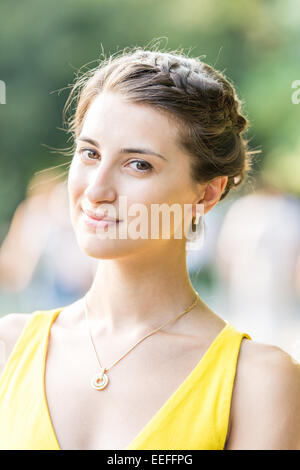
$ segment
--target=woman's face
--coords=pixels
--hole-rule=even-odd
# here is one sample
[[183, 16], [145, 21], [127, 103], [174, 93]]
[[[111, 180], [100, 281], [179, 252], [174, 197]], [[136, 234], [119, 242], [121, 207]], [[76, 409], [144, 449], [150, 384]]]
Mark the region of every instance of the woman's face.
[[[174, 243], [174, 222], [171, 214], [170, 239], [161, 237], [161, 226], [158, 239], [151, 238], [151, 208], [153, 204], [164, 204], [168, 207], [175, 203], [180, 205], [184, 215], [184, 205], [198, 202], [200, 185], [195, 185], [190, 176], [190, 158], [179, 146], [176, 126], [168, 116], [147, 105], [130, 103], [120, 94], [109, 92], [99, 94], [87, 111], [69, 172], [68, 185], [71, 218], [79, 245], [89, 256], [106, 259], [125, 256], [166, 244]], [[130, 207], [139, 202], [147, 212], [148, 230], [148, 237], [135, 239], [128, 235], [128, 226], [134, 227], [134, 221], [141, 216], [141, 212], [130, 213]], [[106, 230], [104, 222], [95, 221], [106, 209], [111, 209], [106, 215], [121, 221], [109, 225], [108, 230], [115, 230], [117, 234], [121, 228], [126, 235], [122, 239], [112, 236], [102, 237]], [[119, 205], [121, 197], [126, 203], [127, 226]], [[185, 244], [184, 237], [175, 242]]]

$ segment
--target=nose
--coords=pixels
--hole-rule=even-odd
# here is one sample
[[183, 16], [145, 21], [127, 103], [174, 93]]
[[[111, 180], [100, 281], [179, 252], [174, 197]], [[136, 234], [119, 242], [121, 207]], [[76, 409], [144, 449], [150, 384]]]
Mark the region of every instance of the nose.
[[96, 204], [106, 201], [112, 202], [116, 199], [117, 193], [115, 188], [114, 179], [112, 173], [112, 169], [107, 166], [105, 167], [103, 163], [102, 163], [90, 173], [89, 177], [88, 184], [85, 191], [85, 195], [89, 200], [92, 204]]

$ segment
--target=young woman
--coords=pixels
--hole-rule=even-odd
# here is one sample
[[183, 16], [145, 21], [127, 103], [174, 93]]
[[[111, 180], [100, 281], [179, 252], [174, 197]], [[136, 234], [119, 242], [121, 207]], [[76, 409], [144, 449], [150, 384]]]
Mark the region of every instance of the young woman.
[[[205, 214], [235, 186], [241, 182], [250, 166], [251, 153], [242, 134], [247, 125], [234, 89], [222, 74], [200, 61], [176, 54], [138, 49], [109, 59], [76, 83], [67, 104], [76, 103], [75, 115], [68, 120], [75, 147], [68, 182], [71, 218], [79, 246], [87, 255], [99, 260], [96, 276], [86, 296], [70, 305], [49, 311], [36, 311], [32, 315], [10, 314], [1, 320], [0, 334], [6, 357], [0, 381], [0, 449], [300, 449], [300, 366], [278, 347], [257, 343], [218, 316], [200, 298], [191, 285], [186, 266], [186, 232], [178, 238], [175, 216], [168, 237], [162, 237], [161, 223], [158, 237], [129, 236], [137, 215], [131, 209], [137, 203], [144, 209], [143, 228], [153, 221], [152, 209], [157, 205], [189, 207], [186, 218], [195, 225], [199, 211]], [[126, 197], [127, 209], [123, 211], [119, 202]]]

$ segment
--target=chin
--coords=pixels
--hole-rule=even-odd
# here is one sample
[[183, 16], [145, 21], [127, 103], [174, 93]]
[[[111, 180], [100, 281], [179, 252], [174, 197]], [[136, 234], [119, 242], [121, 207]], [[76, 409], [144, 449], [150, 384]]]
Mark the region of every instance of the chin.
[[76, 237], [79, 246], [81, 250], [87, 255], [94, 258], [99, 259], [115, 259], [134, 255], [145, 250], [146, 246], [149, 246], [149, 240], [140, 239], [136, 240], [127, 239], [123, 240], [115, 239], [99, 239], [93, 235], [80, 234]]

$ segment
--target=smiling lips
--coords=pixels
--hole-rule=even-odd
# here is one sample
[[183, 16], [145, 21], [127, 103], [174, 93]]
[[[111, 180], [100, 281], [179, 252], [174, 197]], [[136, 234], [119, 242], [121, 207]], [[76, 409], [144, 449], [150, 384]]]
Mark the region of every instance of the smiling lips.
[[101, 214], [96, 214], [96, 213], [87, 209], [82, 209], [82, 213], [85, 221], [87, 225], [94, 227], [98, 227], [101, 226], [105, 227], [109, 225], [116, 224], [117, 224], [121, 221], [118, 219], [114, 219], [109, 217], [105, 217], [105, 215], [100, 213]]

